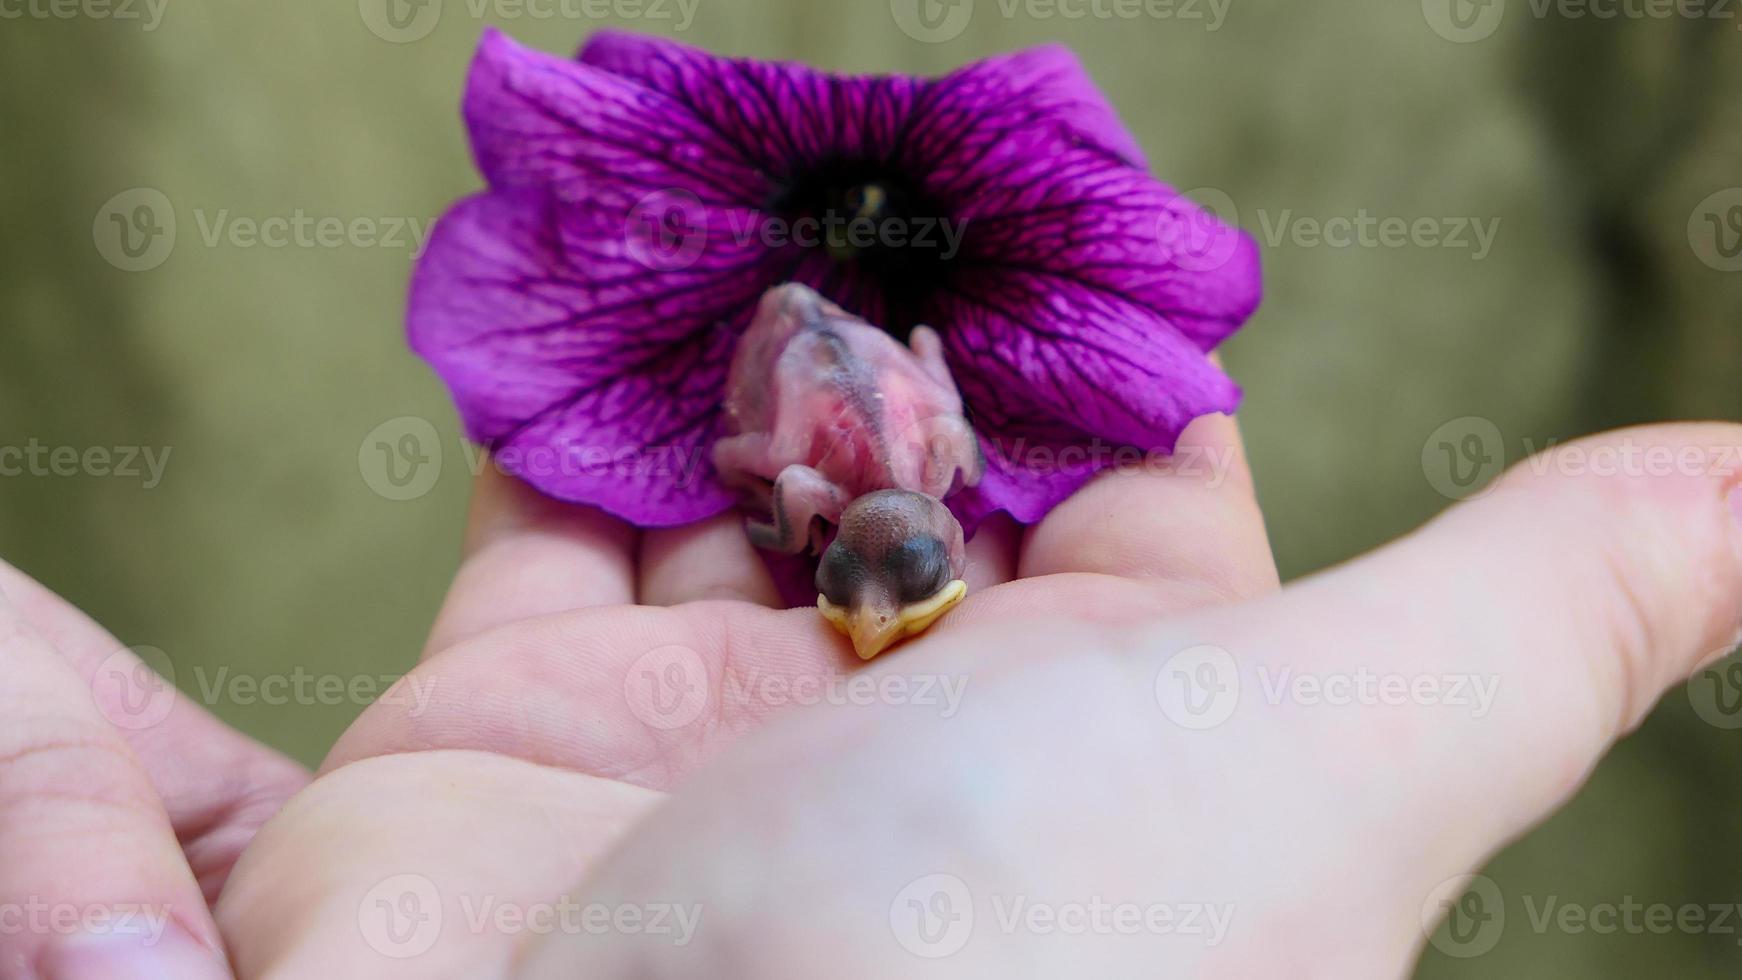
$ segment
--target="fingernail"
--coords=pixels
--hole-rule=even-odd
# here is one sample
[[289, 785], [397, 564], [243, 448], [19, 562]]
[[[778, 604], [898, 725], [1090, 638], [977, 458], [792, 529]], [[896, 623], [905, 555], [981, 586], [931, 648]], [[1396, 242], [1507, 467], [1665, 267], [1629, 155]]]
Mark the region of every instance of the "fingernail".
[[42, 971], [47, 980], [230, 980], [232, 975], [222, 955], [199, 942], [178, 925], [159, 916], [154, 923], [148, 913], [141, 912], [127, 925], [102, 932], [80, 933], [61, 939], [46, 952]]

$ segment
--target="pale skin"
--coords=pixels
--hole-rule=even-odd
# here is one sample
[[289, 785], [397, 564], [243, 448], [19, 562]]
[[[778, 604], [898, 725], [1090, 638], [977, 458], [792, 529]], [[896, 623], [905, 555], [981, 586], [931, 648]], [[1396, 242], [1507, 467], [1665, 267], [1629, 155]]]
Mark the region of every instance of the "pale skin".
[[[1565, 802], [1604, 753], [1668, 690], [1732, 644], [1742, 623], [1742, 528], [1735, 471], [1601, 476], [1548, 463], [1368, 556], [1281, 589], [1243, 463], [1225, 477], [1158, 471], [1104, 475], [1027, 531], [994, 523], [969, 542], [971, 597], [922, 638], [864, 668], [874, 677], [966, 679], [956, 712], [898, 697], [791, 707], [756, 679], [818, 679], [860, 667], [813, 610], [781, 611], [736, 518], [646, 534], [489, 477], [476, 489], [464, 561], [415, 675], [436, 692], [421, 715], [397, 697], [367, 709], [312, 779], [181, 701], [157, 725], [118, 728], [88, 683], [116, 641], [18, 572], [1, 568], [0, 903], [146, 904], [173, 909], [174, 932], [150, 948], [179, 977], [349, 978], [1251, 976], [1394, 977], [1407, 974], [1423, 944], [1422, 908], [1443, 881], [1474, 869]], [[1430, 705], [1322, 707], [1245, 695], [1221, 726], [1192, 731], [1158, 706], [1156, 681], [1176, 653], [1207, 644], [1228, 652], [1253, 693], [1258, 670], [1497, 676], [1500, 692], [1486, 716]], [[1061, 934], [1001, 926], [991, 903], [1015, 895], [1036, 902], [1228, 903], [1235, 912], [1225, 936]], [[476, 911], [485, 899], [523, 909], [566, 898], [616, 909], [675, 904], [701, 909], [689, 943], [631, 928], [534, 932]], [[951, 955], [925, 959], [900, 940], [894, 917], [913, 882], [943, 873], [961, 881], [977, 903], [973, 936]], [[57, 932], [0, 932], [0, 976], [78, 980], [68, 971], [145, 963], [125, 934], [82, 947]], [[384, 956], [364, 914], [384, 881], [426, 878], [441, 901], [442, 927], [415, 956]], [[1742, 443], [1742, 426], [1710, 424], [1645, 428], [1584, 443], [1710, 451], [1710, 459]], [[686, 711], [658, 716], [633, 694], [636, 664], [700, 671]], [[1191, 426], [1187, 446], [1236, 449], [1232, 422], [1213, 416]]]

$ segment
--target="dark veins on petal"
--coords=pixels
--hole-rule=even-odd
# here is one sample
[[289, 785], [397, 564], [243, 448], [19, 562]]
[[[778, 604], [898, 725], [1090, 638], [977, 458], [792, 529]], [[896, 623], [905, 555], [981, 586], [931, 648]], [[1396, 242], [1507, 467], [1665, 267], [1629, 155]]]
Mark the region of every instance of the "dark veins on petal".
[[[680, 523], [714, 514], [729, 501], [704, 459], [716, 433], [723, 369], [763, 290], [784, 281], [804, 282], [903, 340], [921, 322], [940, 328], [972, 420], [994, 457], [985, 487], [959, 497], [977, 515], [1001, 508], [1033, 521], [1088, 474], [1026, 467], [1024, 458], [999, 452], [1014, 440], [1054, 447], [1103, 438], [1165, 451], [1192, 417], [1236, 406], [1239, 390], [1203, 357], [1252, 313], [1260, 296], [1256, 249], [1248, 238], [1216, 224], [1145, 172], [1140, 150], [1070, 52], [1053, 46], [986, 60], [937, 79], [831, 75], [799, 64], [723, 58], [670, 42], [601, 31], [572, 63], [546, 57], [491, 32], [480, 49], [465, 103], [476, 154], [492, 190], [445, 217], [418, 268], [409, 317], [413, 344], [444, 374], [473, 436], [500, 449], [677, 447], [703, 461], [696, 479], [583, 472], [534, 481], [553, 495], [594, 503], [641, 524]], [[686, 226], [703, 232], [678, 263], [649, 263], [626, 232], [649, 214], [672, 214], [660, 195], [673, 195]]]

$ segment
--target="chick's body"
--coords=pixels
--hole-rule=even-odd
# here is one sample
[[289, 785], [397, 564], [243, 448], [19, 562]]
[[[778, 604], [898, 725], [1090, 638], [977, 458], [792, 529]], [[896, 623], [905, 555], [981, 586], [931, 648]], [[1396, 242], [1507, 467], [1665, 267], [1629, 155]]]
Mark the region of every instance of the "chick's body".
[[[823, 553], [816, 578], [822, 614], [850, 637], [857, 652], [866, 659], [926, 627], [963, 597], [966, 560], [963, 530], [941, 500], [955, 490], [978, 483], [984, 464], [935, 331], [919, 326], [906, 347], [883, 330], [851, 315], [802, 285], [791, 284], [769, 291], [733, 356], [724, 406], [727, 434], [714, 447], [715, 468], [757, 516], [746, 524], [751, 539], [757, 546], [794, 555], [808, 549]], [[824, 550], [829, 528], [839, 530]]]
[[749, 525], [758, 546], [793, 554], [820, 543], [816, 520], [834, 526], [852, 501], [876, 490], [903, 489], [938, 499], [979, 479], [983, 463], [934, 330], [915, 329], [910, 350], [882, 329], [851, 316], [803, 285], [789, 284], [766, 294], [730, 365], [725, 403], [726, 436], [715, 445], [714, 460], [723, 479], [740, 493], [752, 509], [769, 513], [771, 521]]

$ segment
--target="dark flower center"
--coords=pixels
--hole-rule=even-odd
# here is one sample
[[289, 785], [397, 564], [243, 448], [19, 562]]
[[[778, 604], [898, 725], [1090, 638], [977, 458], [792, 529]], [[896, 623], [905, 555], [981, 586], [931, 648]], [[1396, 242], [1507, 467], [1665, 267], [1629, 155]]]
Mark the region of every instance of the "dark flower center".
[[849, 291], [874, 293], [883, 309], [885, 327], [903, 339], [916, 323], [925, 299], [945, 283], [961, 245], [962, 227], [943, 206], [920, 190], [916, 183], [881, 163], [834, 159], [791, 177], [777, 194], [769, 209], [783, 222], [791, 244], [827, 255], [846, 275]]

